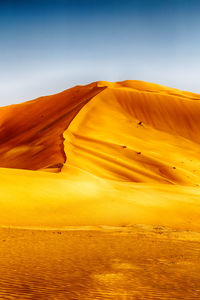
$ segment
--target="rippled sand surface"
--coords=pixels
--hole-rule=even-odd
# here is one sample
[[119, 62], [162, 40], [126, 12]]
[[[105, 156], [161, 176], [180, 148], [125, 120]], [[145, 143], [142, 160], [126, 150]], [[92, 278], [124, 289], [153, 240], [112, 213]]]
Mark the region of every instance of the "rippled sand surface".
[[107, 299], [153, 299], [200, 299], [200, 288], [199, 284], [200, 274], [200, 234], [191, 232], [171, 230], [164, 227], [147, 227], [139, 226], [111, 229], [98, 227], [91, 229], [84, 229], [60, 231], [42, 230], [0, 229], [0, 299], [78, 299], [82, 300]]

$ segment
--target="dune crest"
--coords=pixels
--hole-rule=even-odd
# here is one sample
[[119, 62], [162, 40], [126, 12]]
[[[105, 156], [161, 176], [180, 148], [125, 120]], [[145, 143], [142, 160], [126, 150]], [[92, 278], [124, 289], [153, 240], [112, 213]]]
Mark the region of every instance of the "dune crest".
[[50, 169], [53, 171], [59, 171], [62, 167], [66, 159], [63, 147], [63, 132], [68, 126], [71, 121], [85, 104], [98, 93], [104, 89], [93, 84], [83, 87], [75, 87], [55, 95], [43, 97], [20, 104], [7, 106], [0, 109], [0, 167], [35, 170], [42, 169]]
[[139, 223], [148, 224], [159, 224], [183, 229], [200, 231], [200, 213], [198, 209], [200, 190], [199, 127], [200, 95], [158, 85], [139, 81], [127, 81], [113, 83], [101, 81], [84, 86], [78, 86], [55, 95], [40, 98], [21, 104], [0, 108], [0, 194], [1, 211], [0, 216], [0, 226], [64, 227], [68, 225], [127, 225]]

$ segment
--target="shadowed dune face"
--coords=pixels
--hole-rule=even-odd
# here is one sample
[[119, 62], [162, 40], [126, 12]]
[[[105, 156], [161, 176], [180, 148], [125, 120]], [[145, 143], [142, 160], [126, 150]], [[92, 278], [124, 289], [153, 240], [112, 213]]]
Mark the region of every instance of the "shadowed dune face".
[[200, 111], [200, 95], [139, 81], [128, 81], [112, 83], [102, 81], [85, 86], [78, 86], [56, 95], [44, 97], [22, 104], [0, 108], [0, 206], [0, 226], [64, 227], [70, 225], [103, 225], [158, 224], [184, 229], [200, 230], [199, 189], [200, 179], [199, 138], [200, 119], [198, 118]]
[[0, 167], [26, 169], [34, 170], [43, 169], [49, 169], [53, 171], [57, 171], [60, 170], [66, 160], [66, 157], [63, 146], [63, 132], [68, 126], [71, 121], [85, 104], [98, 93], [104, 89], [93, 84], [86, 87], [76, 87], [65, 91], [56, 95], [38, 98], [38, 99], [17, 105], [13, 105], [1, 108], [0, 111]]

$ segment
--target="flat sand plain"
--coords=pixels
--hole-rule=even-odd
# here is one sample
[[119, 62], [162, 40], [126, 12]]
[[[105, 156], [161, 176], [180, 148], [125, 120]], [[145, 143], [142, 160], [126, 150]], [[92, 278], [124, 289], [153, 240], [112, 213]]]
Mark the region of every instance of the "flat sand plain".
[[120, 300], [143, 299], [192, 299], [200, 299], [199, 275], [200, 271], [200, 234], [189, 231], [181, 231], [160, 226], [135, 225], [128, 227], [70, 227], [66, 230], [36, 230], [4, 228], [0, 229], [0, 299], [52, 299], [83, 300], [106, 299]]

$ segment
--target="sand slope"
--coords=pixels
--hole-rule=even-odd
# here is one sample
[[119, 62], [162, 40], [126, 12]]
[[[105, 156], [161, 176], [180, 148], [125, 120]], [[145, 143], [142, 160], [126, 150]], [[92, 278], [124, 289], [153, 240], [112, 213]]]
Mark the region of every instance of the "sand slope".
[[98, 93], [104, 89], [103, 87], [98, 87], [91, 85], [84, 87], [75, 87], [55, 95], [43, 97], [17, 105], [11, 105], [0, 109], [0, 167], [27, 169], [35, 170], [43, 168], [52, 168], [56, 167], [60, 170], [66, 158], [63, 148], [63, 132], [68, 126], [71, 121], [85, 104]]
[[163, 225], [190, 230], [200, 231], [199, 187], [200, 181], [199, 137], [200, 119], [200, 95], [139, 81], [126, 81], [118, 83], [98, 82], [85, 86], [78, 86], [58, 94], [41, 98], [17, 105], [0, 108], [1, 129], [0, 134], [0, 225], [7, 226], [46, 227], [64, 227], [68, 225], [129, 225], [138, 223]]

